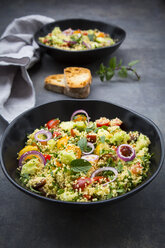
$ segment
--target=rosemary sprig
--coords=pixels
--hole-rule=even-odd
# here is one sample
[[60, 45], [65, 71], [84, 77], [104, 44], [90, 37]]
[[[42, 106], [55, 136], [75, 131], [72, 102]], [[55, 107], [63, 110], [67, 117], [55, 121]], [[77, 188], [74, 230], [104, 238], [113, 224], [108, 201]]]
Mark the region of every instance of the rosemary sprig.
[[112, 57], [109, 62], [109, 64], [110, 65], [106, 66], [102, 63], [101, 63], [98, 71], [97, 72], [98, 76], [99, 74], [100, 79], [102, 82], [106, 80], [107, 81], [111, 80], [112, 78], [116, 73], [117, 71], [118, 76], [122, 78], [126, 78], [128, 77], [128, 73], [129, 71], [133, 73], [134, 73], [135, 77], [136, 75], [137, 80], [140, 80], [140, 76], [136, 71], [136, 69], [132, 68], [133, 66], [139, 62], [139, 60], [135, 60], [130, 62], [127, 66], [122, 65], [122, 60], [121, 60], [118, 62], [117, 63], [116, 57]]

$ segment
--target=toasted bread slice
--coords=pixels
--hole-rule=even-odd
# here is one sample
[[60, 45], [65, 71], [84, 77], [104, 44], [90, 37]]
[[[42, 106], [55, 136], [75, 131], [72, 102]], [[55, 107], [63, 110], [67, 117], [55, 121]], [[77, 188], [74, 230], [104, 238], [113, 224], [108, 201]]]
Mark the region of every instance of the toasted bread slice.
[[71, 97], [76, 98], [85, 98], [89, 95], [90, 91], [90, 84], [88, 84], [84, 87], [80, 88], [75, 88], [65, 87], [64, 90], [64, 94]]
[[86, 68], [78, 67], [69, 67], [64, 69], [64, 73], [65, 77], [66, 87], [73, 88], [82, 88], [89, 84], [91, 84], [92, 78], [90, 70]]
[[55, 75], [51, 75], [45, 78], [45, 88], [48, 90], [53, 91], [59, 93], [64, 93], [65, 83], [64, 74], [57, 74]]

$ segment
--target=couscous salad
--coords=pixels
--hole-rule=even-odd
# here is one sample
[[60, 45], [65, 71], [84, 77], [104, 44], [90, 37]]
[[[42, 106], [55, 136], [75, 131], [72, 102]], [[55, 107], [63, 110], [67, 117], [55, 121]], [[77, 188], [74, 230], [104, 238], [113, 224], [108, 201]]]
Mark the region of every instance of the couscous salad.
[[119, 118], [109, 119], [102, 117], [94, 121], [90, 121], [88, 114], [85, 110], [78, 110], [74, 112], [69, 121], [61, 121], [57, 118], [51, 120], [43, 126], [28, 135], [25, 147], [18, 153], [18, 170], [20, 179], [23, 184], [32, 191], [41, 195], [51, 198], [63, 201], [84, 202], [90, 202], [104, 200], [119, 196], [133, 189], [145, 179], [149, 170], [151, 154], [149, 152], [149, 147], [150, 141], [148, 137], [137, 131], [133, 131], [127, 132], [122, 129], [122, 122]]
[[115, 41], [111, 38], [109, 34], [100, 31], [100, 30], [96, 29], [92, 30], [93, 29], [87, 30], [83, 30], [79, 29], [75, 30], [69, 28], [63, 31], [58, 27], [55, 27], [52, 31], [52, 32], [48, 34], [44, 37], [39, 37], [39, 41], [44, 44], [52, 47], [67, 50], [74, 50], [76, 51], [94, 49], [109, 46], [115, 45]]

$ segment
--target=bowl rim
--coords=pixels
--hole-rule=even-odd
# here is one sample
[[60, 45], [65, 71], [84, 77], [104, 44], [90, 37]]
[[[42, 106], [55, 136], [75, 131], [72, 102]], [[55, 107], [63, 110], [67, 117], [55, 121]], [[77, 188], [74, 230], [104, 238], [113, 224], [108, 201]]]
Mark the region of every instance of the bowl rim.
[[[126, 31], [122, 28], [118, 26], [107, 22], [94, 20], [82, 18], [71, 18], [69, 19], [60, 19], [50, 23], [43, 25], [34, 35], [34, 39], [37, 44], [41, 47], [43, 47], [47, 49], [53, 49], [55, 51], [59, 51], [63, 52], [67, 54], [68, 53], [76, 53], [74, 54], [81, 53], [87, 53], [92, 51], [96, 51], [103, 50], [115, 47], [119, 45], [125, 40], [126, 36]], [[64, 21], [87, 21], [95, 23], [105, 24], [114, 28], [116, 28], [123, 32], [123, 36], [119, 41], [114, 44], [110, 46], [102, 47], [93, 49], [81, 50], [77, 51], [71, 50], [67, 50], [53, 47], [49, 46], [46, 45], [40, 42], [37, 37], [38, 37], [38, 35], [41, 31], [41, 30], [47, 26], [54, 24], [58, 23], [56, 22], [61, 22]]]
[[[0, 160], [2, 169], [5, 175], [10, 182], [19, 189], [25, 193], [32, 196], [33, 197], [43, 200], [47, 200], [49, 202], [57, 203], [67, 205], [87, 206], [92, 205], [99, 205], [107, 203], [112, 203], [122, 199], [128, 198], [128, 197], [141, 190], [145, 187], [157, 176], [161, 169], [162, 168], [165, 156], [164, 141], [163, 136], [160, 130], [156, 124], [151, 120], [143, 115], [135, 111], [121, 105], [115, 104], [111, 102], [107, 101], [97, 100], [91, 99], [93, 100], [85, 100], [75, 99], [73, 100], [69, 99], [67, 100], [60, 100], [48, 102], [34, 107], [28, 110], [27, 110], [16, 117], [9, 125], [6, 129], [1, 140], [0, 153]], [[29, 190], [18, 184], [15, 180], [11, 178], [6, 169], [5, 165], [3, 161], [3, 157], [2, 153], [3, 147], [4, 142], [10, 128], [24, 115], [36, 109], [36, 110], [43, 106], [45, 106], [57, 102], [69, 102], [67, 101], [82, 102], [98, 102], [107, 103], [115, 106], [128, 111], [142, 118], [154, 127], [158, 135], [160, 140], [161, 156], [158, 168], [152, 176], [141, 184], [132, 190], [124, 194], [110, 199], [93, 202], [77, 202], [63, 201], [50, 198], [43, 196], [40, 195]]]

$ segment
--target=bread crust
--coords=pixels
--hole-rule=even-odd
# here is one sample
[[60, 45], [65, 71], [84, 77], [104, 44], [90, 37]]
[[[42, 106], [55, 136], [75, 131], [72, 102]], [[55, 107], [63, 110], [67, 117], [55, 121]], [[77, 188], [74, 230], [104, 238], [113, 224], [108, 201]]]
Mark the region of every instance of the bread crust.
[[80, 98], [80, 99], [88, 97], [88, 96], [90, 93], [90, 84], [87, 84], [85, 87], [81, 88], [75, 88], [65, 87], [64, 90], [64, 94], [73, 98]]
[[65, 74], [57, 74], [55, 75], [51, 75], [45, 78], [45, 88], [48, 90], [53, 91], [59, 93], [64, 93], [65, 84], [64, 75]]
[[64, 69], [64, 74], [59, 74], [51, 75], [45, 78], [45, 88], [48, 90], [67, 95], [68, 96], [75, 98], [81, 98], [79, 99], [85, 98], [89, 95], [90, 91], [90, 85], [92, 81], [92, 78], [90, 70], [86, 68], [78, 67], [68, 67]]
[[92, 78], [90, 70], [86, 68], [78, 67], [68, 67], [64, 69], [65, 82], [66, 82], [67, 87], [74, 88], [82, 88], [89, 84], [91, 84], [92, 80]]

